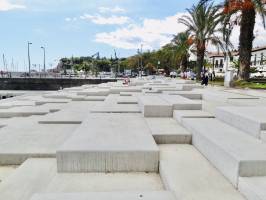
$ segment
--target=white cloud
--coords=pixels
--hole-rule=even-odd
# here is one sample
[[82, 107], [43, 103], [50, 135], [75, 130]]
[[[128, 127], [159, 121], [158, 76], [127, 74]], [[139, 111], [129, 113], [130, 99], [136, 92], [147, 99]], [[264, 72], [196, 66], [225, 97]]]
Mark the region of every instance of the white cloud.
[[13, 3], [9, 0], [0, 0], [0, 11], [6, 11], [18, 9], [25, 9], [26, 7], [25, 5]]
[[98, 9], [100, 13], [125, 13], [126, 11], [126, 10], [118, 6], [116, 6], [112, 8], [108, 7], [99, 7]]
[[[178, 23], [178, 18], [182, 17], [186, 13], [177, 13], [176, 15], [167, 17], [161, 20], [157, 19], [144, 19], [141, 25], [137, 24], [130, 24], [122, 28], [119, 28], [114, 31], [110, 32], [104, 32], [96, 34], [95, 41], [101, 43], [107, 44], [116, 48], [129, 49], [139, 49], [142, 43], [144, 45], [144, 49], [148, 50], [152, 50], [157, 49], [166, 44], [170, 42], [174, 35], [186, 30], [186, 27], [183, 25]], [[254, 47], [265, 46], [266, 44], [266, 31], [263, 26], [263, 22], [259, 14], [256, 19], [256, 23], [254, 31], [256, 36], [253, 45]], [[235, 48], [238, 49], [239, 43], [239, 38], [240, 30], [239, 26], [236, 26], [233, 31], [232, 35], [231, 40]], [[209, 46], [208, 50], [216, 51], [216, 48]]]
[[139, 48], [142, 43], [145, 50], [146, 49], [157, 49], [162, 46], [170, 42], [174, 35], [185, 30], [185, 26], [178, 23], [178, 19], [185, 14], [183, 13], [179, 13], [177, 14], [166, 18], [161, 20], [157, 19], [144, 19], [143, 23], [140, 25], [135, 24], [131, 24], [123, 28], [119, 28], [112, 32], [108, 32], [98, 33], [96, 36], [96, 42], [103, 43], [110, 45], [117, 48], [128, 49], [135, 49]]
[[109, 17], [105, 17], [101, 15], [93, 15], [85, 14], [81, 16], [80, 15], [80, 19], [87, 20], [92, 22], [96, 24], [103, 25], [121, 25], [125, 24], [129, 22], [129, 18], [125, 16], [117, 16], [113, 15]]

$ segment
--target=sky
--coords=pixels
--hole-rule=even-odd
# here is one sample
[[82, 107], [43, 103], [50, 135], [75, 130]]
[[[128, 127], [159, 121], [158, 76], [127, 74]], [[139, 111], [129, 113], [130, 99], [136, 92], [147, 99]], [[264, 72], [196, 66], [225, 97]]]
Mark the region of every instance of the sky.
[[[186, 13], [186, 8], [190, 8], [198, 0], [163, 0], [72, 0], [0, 0], [0, 22], [1, 26], [0, 49], [0, 69], [3, 68], [2, 54], [4, 54], [9, 68], [22, 70], [26, 70], [28, 65], [27, 50], [27, 41], [31, 42], [30, 49], [31, 60], [32, 64], [42, 65], [43, 61], [43, 50], [39, 47], [44, 46], [46, 49], [46, 60], [48, 68], [53, 67], [61, 57], [82, 56], [90, 56], [99, 51], [101, 56], [109, 57], [114, 56], [114, 50], [116, 50], [118, 57], [125, 57], [136, 54], [138, 48], [143, 44], [143, 50], [154, 50], [159, 48], [170, 41], [174, 35], [185, 30], [185, 27], [177, 22], [178, 18], [182, 16]], [[262, 25], [260, 18], [258, 18], [255, 30], [256, 36], [255, 45], [266, 45], [266, 33]], [[239, 30], [236, 28], [232, 37], [236, 46], [239, 36]]]

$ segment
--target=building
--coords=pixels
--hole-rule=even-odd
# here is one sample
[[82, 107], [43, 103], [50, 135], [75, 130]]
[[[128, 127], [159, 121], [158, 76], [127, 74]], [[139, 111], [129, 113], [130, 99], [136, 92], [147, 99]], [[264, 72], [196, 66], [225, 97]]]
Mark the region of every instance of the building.
[[[263, 47], [257, 47], [252, 50], [251, 65], [251, 67], [256, 68], [259, 73], [265, 73], [266, 75], [266, 46], [261, 46]], [[213, 70], [217, 73], [224, 73], [226, 70], [226, 61], [224, 53], [214, 52], [207, 52], [206, 57], [206, 59], [209, 64], [211, 69], [215, 69]], [[232, 54], [230, 58], [229, 67], [228, 65], [229, 70], [232, 69], [233, 69], [233, 61], [234, 61], [238, 60], [239, 56], [239, 55], [238, 51], [234, 51], [230, 54]]]

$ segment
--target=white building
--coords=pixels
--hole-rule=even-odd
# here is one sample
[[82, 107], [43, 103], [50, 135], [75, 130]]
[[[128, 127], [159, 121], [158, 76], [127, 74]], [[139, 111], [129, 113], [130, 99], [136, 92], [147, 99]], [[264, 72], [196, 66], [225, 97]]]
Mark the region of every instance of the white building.
[[[266, 76], [266, 46], [262, 46], [264, 47], [257, 47], [252, 50], [251, 65], [251, 67], [253, 67], [257, 68], [257, 71], [262, 74], [263, 72]], [[226, 70], [226, 58], [223, 53], [212, 52], [208, 52], [206, 56], [206, 59], [211, 66], [211, 69], [215, 69], [213, 70], [217, 73], [224, 73]], [[232, 69], [233, 69], [233, 61], [237, 61], [239, 57], [239, 53], [237, 51], [233, 51], [235, 52], [232, 52], [232, 56], [230, 57], [229, 66], [229, 70]]]

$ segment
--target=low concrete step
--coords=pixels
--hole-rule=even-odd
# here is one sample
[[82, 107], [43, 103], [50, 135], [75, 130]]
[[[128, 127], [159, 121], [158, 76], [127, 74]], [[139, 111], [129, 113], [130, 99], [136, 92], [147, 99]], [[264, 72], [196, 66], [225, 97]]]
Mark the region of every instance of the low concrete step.
[[45, 115], [51, 112], [49, 111], [51, 110], [44, 108], [43, 108], [36, 106], [25, 106], [21, 107], [17, 107], [6, 109], [0, 109], [0, 118], [4, 118], [19, 117], [28, 117], [34, 115]]
[[[110, 192], [117, 191], [121, 192], [126, 191], [163, 191], [164, 188], [159, 175], [156, 173], [87, 173], [57, 173], [56, 160], [55, 158], [48, 159], [46, 158], [37, 158], [35, 159], [29, 159], [23, 163], [20, 167], [11, 172], [0, 184], [0, 200], [28, 200], [36, 193], [48, 194], [55, 193], [79, 193], [102, 192]], [[1, 172], [1, 166], [0, 168], [0, 174]]]
[[249, 107], [245, 106], [247, 107], [227, 106], [229, 107], [221, 107], [216, 109], [216, 113], [215, 114], [217, 118], [253, 136], [260, 139], [261, 135], [260, 134], [262, 130], [266, 130], [266, 107], [260, 107], [262, 106], [256, 107], [255, 106]]
[[46, 188], [48, 184], [56, 174], [56, 164], [55, 159], [47, 159], [44, 158], [40, 159], [29, 159], [18, 168], [6, 179], [0, 184], [0, 200], [27, 200], [31, 198], [33, 194], [41, 192]]
[[180, 123], [182, 123], [182, 120], [186, 118], [215, 118], [214, 115], [211, 114], [207, 112], [200, 110], [175, 110], [173, 116], [174, 119]]
[[131, 96], [119, 96], [117, 99], [117, 104], [138, 104], [138, 101], [137, 97]]
[[81, 95], [92, 96], [108, 96], [110, 94], [110, 90], [108, 89], [93, 88], [91, 89], [86, 90], [78, 92], [77, 91], [77, 95]]
[[190, 91], [177, 91], [175, 92], [164, 92], [165, 94], [172, 95], [179, 95], [185, 98], [187, 98], [193, 100], [202, 100], [202, 93]]
[[138, 98], [138, 102], [141, 110], [145, 118], [146, 117], [172, 117], [173, 115], [173, 107], [171, 104], [160, 97], [156, 95], [145, 95], [143, 96], [139, 96]]
[[75, 132], [71, 138], [64, 143], [57, 151], [57, 155], [58, 171], [61, 172], [158, 172], [159, 153], [158, 148], [154, 140], [146, 123], [140, 114], [94, 114], [89, 116]]
[[216, 119], [183, 119], [182, 123], [192, 134], [192, 144], [215, 166], [236, 186], [238, 185], [238, 177], [241, 176], [245, 177], [254, 176], [266, 176], [266, 144], [248, 135], [243, 133], [242, 131], [224, 123]]
[[202, 104], [199, 102], [194, 101], [183, 97], [178, 95], [160, 95], [161, 98], [168, 102], [172, 105], [174, 110], [201, 110], [202, 108]]
[[92, 114], [93, 113], [141, 113], [139, 106], [136, 104], [118, 104], [118, 99], [119, 101], [120, 95], [118, 94], [112, 94], [108, 95], [103, 103], [104, 104], [99, 104], [90, 110]]
[[172, 118], [145, 118], [146, 121], [157, 144], [190, 144], [192, 136], [191, 135], [187, 130], [180, 125]]
[[173, 191], [177, 199], [188, 200], [196, 199], [199, 200], [245, 200], [234, 187], [224, 177], [217, 169], [210, 164], [206, 158], [201, 155], [193, 146], [189, 145], [160, 145], [160, 174], [165, 185], [167, 190]]
[[266, 177], [240, 177], [239, 180], [239, 191], [249, 200], [266, 200]]
[[150, 192], [102, 192], [86, 193], [82, 193], [62, 194], [37, 194], [32, 197], [31, 200], [90, 200], [88, 199], [97, 200], [141, 200], [139, 199], [146, 200], [175, 200], [175, 199], [174, 195], [170, 192], [166, 191], [152, 191]]

